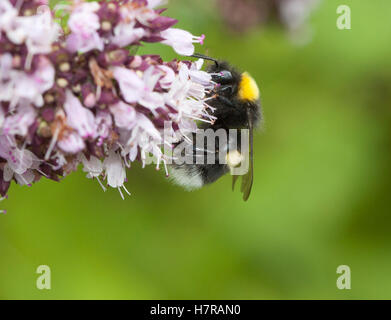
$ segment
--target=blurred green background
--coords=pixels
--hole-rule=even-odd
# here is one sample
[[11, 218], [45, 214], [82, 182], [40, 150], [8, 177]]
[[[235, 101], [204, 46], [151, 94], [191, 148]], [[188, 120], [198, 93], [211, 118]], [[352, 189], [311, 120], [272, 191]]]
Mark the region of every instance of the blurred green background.
[[[86, 179], [80, 169], [60, 183], [43, 180], [31, 188], [12, 185], [8, 200], [0, 204], [9, 214], [0, 216], [0, 298], [45, 299], [358, 299], [391, 298], [391, 212], [389, 203], [391, 186], [391, 18], [391, 2], [387, 0], [368, 1], [325, 0], [310, 19], [314, 34], [312, 41], [304, 46], [294, 45], [283, 29], [274, 24], [252, 31], [245, 35], [235, 35], [227, 29], [210, 1], [171, 0], [167, 14], [180, 20], [178, 26], [197, 34], [205, 33], [207, 37], [204, 47], [196, 49], [213, 56], [226, 59], [244, 70], [248, 70], [257, 80], [261, 89], [265, 120], [265, 127], [255, 135], [255, 181], [250, 201], [244, 203], [239, 192], [231, 192], [231, 177], [227, 176], [216, 183], [199, 191], [189, 193], [169, 183], [161, 172], [135, 165], [129, 170], [127, 187], [133, 194], [123, 202], [115, 189], [104, 193], [96, 182]], [[349, 4], [352, 11], [352, 29], [343, 31], [336, 29], [336, 7], [341, 4]], [[36, 268], [43, 264], [50, 265], [52, 273], [52, 290], [38, 290], [35, 285], [37, 277]], [[338, 290], [336, 286], [336, 268], [344, 264], [349, 265], [352, 273], [352, 290]], [[145, 47], [142, 52], [161, 53], [165, 59], [176, 57], [170, 48], [157, 44]]]

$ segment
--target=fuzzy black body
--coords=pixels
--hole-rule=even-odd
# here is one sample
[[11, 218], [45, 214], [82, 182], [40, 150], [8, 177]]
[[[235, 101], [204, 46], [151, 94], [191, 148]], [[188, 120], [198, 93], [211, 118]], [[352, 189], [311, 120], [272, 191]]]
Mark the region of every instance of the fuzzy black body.
[[[199, 126], [200, 129], [225, 130], [228, 136], [229, 129], [250, 129], [252, 132], [252, 125], [257, 126], [261, 119], [261, 113], [259, 99], [243, 99], [247, 91], [243, 91], [244, 77], [248, 77], [253, 81], [246, 73], [240, 73], [233, 67], [226, 62], [216, 61], [216, 64], [210, 66], [207, 71], [212, 75], [212, 79], [216, 84], [215, 89], [209, 94], [212, 99], [208, 100], [208, 104], [214, 109], [213, 116], [217, 118], [214, 123], [208, 123], [202, 122]], [[206, 139], [202, 146], [198, 145], [193, 147], [193, 154], [189, 155], [194, 159], [194, 164], [174, 164], [171, 169], [173, 180], [187, 189], [195, 189], [214, 182], [231, 170], [227, 164], [219, 163], [219, 141], [216, 137], [215, 150], [209, 150]], [[197, 155], [203, 154], [205, 157], [213, 151], [216, 159], [214, 164], [196, 164]], [[241, 141], [240, 130], [234, 142], [240, 143], [235, 147], [241, 151], [240, 142]], [[231, 142], [229, 138], [227, 144], [223, 146], [225, 152], [232, 149], [230, 146]], [[193, 144], [195, 140], [195, 136], [193, 133]]]

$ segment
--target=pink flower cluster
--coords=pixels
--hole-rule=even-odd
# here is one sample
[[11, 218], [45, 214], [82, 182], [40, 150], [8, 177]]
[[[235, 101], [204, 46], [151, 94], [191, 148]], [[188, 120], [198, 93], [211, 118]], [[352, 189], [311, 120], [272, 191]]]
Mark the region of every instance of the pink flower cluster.
[[22, 185], [30, 185], [42, 177], [57, 180], [75, 170], [81, 162], [88, 178], [96, 178], [105, 190], [104, 184], [125, 192], [126, 170], [135, 159], [144, 162], [147, 153], [157, 158], [157, 163], [167, 163], [161, 147], [174, 141], [166, 141], [162, 133], [165, 121], [171, 121], [171, 132], [183, 135], [196, 130], [195, 119], [214, 119], [207, 112], [206, 95], [213, 86], [210, 74], [200, 70], [203, 62], [176, 61], [165, 62], [157, 55], [132, 55], [129, 49], [144, 42], [159, 42], [170, 46], [179, 54], [188, 56], [194, 54], [194, 43], [202, 43], [205, 36], [197, 37], [184, 30], [171, 28], [178, 21], [161, 15], [164, 10], [155, 8], [163, 1], [157, 0], [123, 0], [99, 2], [69, 1], [69, 5], [62, 5], [61, 10], [68, 16], [67, 25], [63, 28], [56, 22], [46, 0], [0, 0], [0, 195], [5, 197], [12, 180]]
[[292, 35], [305, 31], [308, 27], [307, 23], [311, 14], [322, 0], [216, 0], [218, 8], [226, 24], [235, 31], [244, 32], [259, 25], [262, 25], [276, 20]]

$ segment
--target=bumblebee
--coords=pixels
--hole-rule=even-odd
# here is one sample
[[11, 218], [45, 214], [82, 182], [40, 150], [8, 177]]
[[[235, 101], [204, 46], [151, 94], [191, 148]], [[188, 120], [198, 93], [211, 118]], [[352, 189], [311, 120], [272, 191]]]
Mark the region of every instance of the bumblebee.
[[[223, 147], [226, 154], [225, 163], [221, 163], [219, 156], [221, 149], [220, 144], [213, 150], [209, 150], [205, 141], [203, 147], [194, 144], [196, 134], [193, 134], [192, 156], [194, 161], [191, 163], [173, 164], [171, 168], [171, 176], [173, 181], [189, 190], [193, 190], [214, 182], [222, 176], [232, 170], [245, 160], [249, 163], [247, 173], [242, 176], [241, 190], [245, 202], [249, 197], [253, 182], [253, 129], [258, 126], [262, 118], [260, 99], [260, 91], [255, 81], [247, 72], [241, 73], [227, 62], [221, 61], [199, 54], [194, 54], [193, 57], [213, 61], [212, 65], [208, 67], [207, 72], [211, 74], [215, 87], [209, 94], [208, 105], [214, 109], [213, 115], [217, 119], [211, 123], [203, 123], [197, 127], [204, 130], [211, 129], [217, 132], [217, 130], [224, 130], [229, 137], [228, 132], [233, 129], [248, 129], [248, 147], [246, 151], [242, 147], [242, 143], [236, 144], [233, 149], [230, 138]], [[200, 153], [205, 156], [211, 153], [215, 155], [216, 160], [213, 164], [203, 163], [197, 164], [197, 156]], [[241, 141], [241, 131], [238, 130], [234, 141]], [[235, 184], [239, 176], [233, 175], [232, 189], [234, 190]]]

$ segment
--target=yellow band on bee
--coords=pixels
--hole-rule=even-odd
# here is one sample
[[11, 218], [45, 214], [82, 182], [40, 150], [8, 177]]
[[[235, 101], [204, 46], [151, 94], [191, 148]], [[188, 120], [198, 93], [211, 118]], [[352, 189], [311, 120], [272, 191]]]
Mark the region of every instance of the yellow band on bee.
[[242, 75], [241, 80], [239, 86], [239, 91], [238, 95], [241, 100], [250, 101], [255, 101], [259, 99], [259, 95], [260, 95], [259, 89], [254, 79], [246, 72], [245, 71]]

